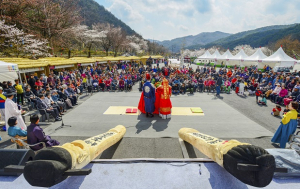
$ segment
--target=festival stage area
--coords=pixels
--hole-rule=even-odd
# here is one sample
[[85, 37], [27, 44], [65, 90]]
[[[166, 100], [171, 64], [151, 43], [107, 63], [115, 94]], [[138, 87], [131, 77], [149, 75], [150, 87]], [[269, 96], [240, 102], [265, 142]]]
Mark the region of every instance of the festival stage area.
[[172, 103], [174, 108], [187, 107], [201, 107], [205, 116], [190, 116], [187, 114], [177, 115], [173, 115], [171, 119], [163, 120], [157, 115], [153, 118], [146, 118], [144, 114], [130, 116], [117, 114], [113, 115], [103, 114], [112, 106], [137, 107], [140, 97], [140, 93], [135, 89], [131, 92], [114, 92], [96, 93], [90, 98], [63, 117], [65, 123], [73, 126], [70, 128], [66, 127], [55, 132], [53, 130], [60, 125], [60, 121], [53, 124], [45, 129], [46, 133], [52, 133], [51, 136], [83, 136], [87, 137], [92, 136], [98, 133], [102, 133], [117, 125], [123, 125], [128, 129], [124, 137], [153, 138], [160, 138], [165, 137], [178, 138], [178, 132], [181, 127], [190, 127], [198, 130], [203, 133], [221, 138], [250, 138], [269, 137], [274, 135], [269, 131], [247, 117], [224, 102], [210, 94], [195, 93], [193, 96], [181, 95], [171, 97]]
[[[89, 176], [69, 177], [64, 181], [50, 188], [53, 189], [75, 189], [80, 188], [84, 189], [97, 188], [103, 188], [107, 189], [111, 188], [136, 189], [147, 188], [164, 189], [168, 188], [175, 189], [195, 189], [199, 188], [212, 189], [250, 189], [257, 188], [245, 184], [238, 180], [227, 172], [227, 171], [215, 163], [190, 163], [163, 162], [159, 163], [110, 163], [96, 164], [96, 163], [87, 165], [86, 168], [92, 168], [92, 172]], [[0, 187], [3, 188], [26, 189], [39, 188], [41, 187], [33, 187], [29, 185], [22, 175], [19, 177], [0, 177]], [[272, 182], [265, 189], [283, 189], [281, 188], [295, 189], [299, 189], [299, 179], [278, 179], [274, 178]]]

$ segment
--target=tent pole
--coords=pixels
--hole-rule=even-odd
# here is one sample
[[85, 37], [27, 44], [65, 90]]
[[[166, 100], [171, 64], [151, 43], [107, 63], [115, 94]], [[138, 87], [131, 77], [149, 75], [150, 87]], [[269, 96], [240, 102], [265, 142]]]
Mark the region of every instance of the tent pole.
[[23, 85], [22, 80], [20, 73], [20, 71], [18, 71], [18, 75], [20, 80], [21, 85]]
[[28, 84], [25, 72], [23, 73], [26, 84]]

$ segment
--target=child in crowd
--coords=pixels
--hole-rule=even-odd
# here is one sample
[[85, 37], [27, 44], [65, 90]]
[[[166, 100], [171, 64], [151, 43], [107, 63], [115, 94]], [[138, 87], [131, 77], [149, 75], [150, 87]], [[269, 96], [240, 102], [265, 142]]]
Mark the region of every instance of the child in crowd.
[[271, 113], [271, 115], [275, 116], [279, 116], [281, 111], [281, 106], [280, 105], [276, 105], [275, 109], [274, 107]]
[[27, 135], [27, 131], [22, 130], [21, 128], [17, 126], [18, 122], [17, 121], [17, 117], [13, 117], [15, 116], [11, 117], [8, 120], [9, 129], [8, 130], [8, 135], [12, 137], [16, 137], [17, 136], [22, 137], [26, 137]]
[[244, 94], [245, 86], [245, 82], [242, 80], [239, 84], [239, 95], [243, 96]]
[[261, 105], [267, 105], [267, 100], [265, 95], [263, 93], [262, 97], [261, 101], [260, 99], [258, 103]]
[[184, 83], [183, 83], [180, 88], [180, 92], [181, 94], [185, 94], [186, 92], [186, 88]]
[[262, 95], [262, 92], [260, 88], [258, 86], [255, 92], [256, 96], [256, 103], [258, 103], [258, 97]]
[[236, 94], [240, 93], [239, 92], [239, 90], [240, 80], [239, 80], [236, 82], [235, 89]]

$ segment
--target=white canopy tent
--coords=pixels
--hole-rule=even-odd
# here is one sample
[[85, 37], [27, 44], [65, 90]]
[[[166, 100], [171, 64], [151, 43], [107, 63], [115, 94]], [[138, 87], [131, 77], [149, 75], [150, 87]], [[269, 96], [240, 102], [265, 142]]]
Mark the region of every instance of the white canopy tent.
[[234, 56], [230, 61], [233, 65], [240, 65], [242, 66], [245, 59], [249, 57], [244, 51], [242, 48], [239, 53]]
[[205, 60], [209, 60], [208, 61], [213, 58], [212, 57], [212, 56], [208, 50], [203, 54], [203, 55], [197, 58], [194, 62], [197, 63], [202, 63], [204, 59]]
[[243, 65], [246, 66], [257, 65], [262, 62], [263, 59], [267, 58], [267, 57], [262, 51], [260, 47], [255, 53], [244, 60]]
[[217, 63], [218, 61], [219, 66], [225, 59], [226, 63], [223, 65], [231, 65], [230, 62], [230, 60], [234, 57], [229, 50], [229, 48], [224, 54], [219, 57]]
[[0, 82], [7, 81], [15, 81], [13, 80], [18, 79], [18, 71], [19, 73], [18, 65], [16, 64], [8, 63], [1, 61], [0, 62]]
[[293, 67], [294, 67], [295, 64], [297, 64], [297, 60], [292, 58], [285, 53], [282, 48], [281, 46], [275, 53], [267, 58], [263, 59], [261, 63], [260, 62], [259, 67], [264, 67], [264, 65], [268, 65], [272, 67], [278, 66]]
[[218, 59], [222, 56], [219, 52], [217, 48], [216, 51], [212, 54], [212, 58], [215, 64], [217, 64]]

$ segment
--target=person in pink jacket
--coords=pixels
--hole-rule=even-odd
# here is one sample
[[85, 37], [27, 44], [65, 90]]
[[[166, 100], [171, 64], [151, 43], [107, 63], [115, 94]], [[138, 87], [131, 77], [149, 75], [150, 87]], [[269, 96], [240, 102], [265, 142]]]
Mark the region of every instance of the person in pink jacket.
[[228, 79], [224, 82], [224, 91], [229, 94], [230, 93], [231, 83]]
[[286, 86], [282, 86], [282, 88], [278, 95], [279, 96], [275, 99], [275, 103], [277, 104], [281, 104], [283, 99], [288, 95], [288, 90], [284, 87]]

